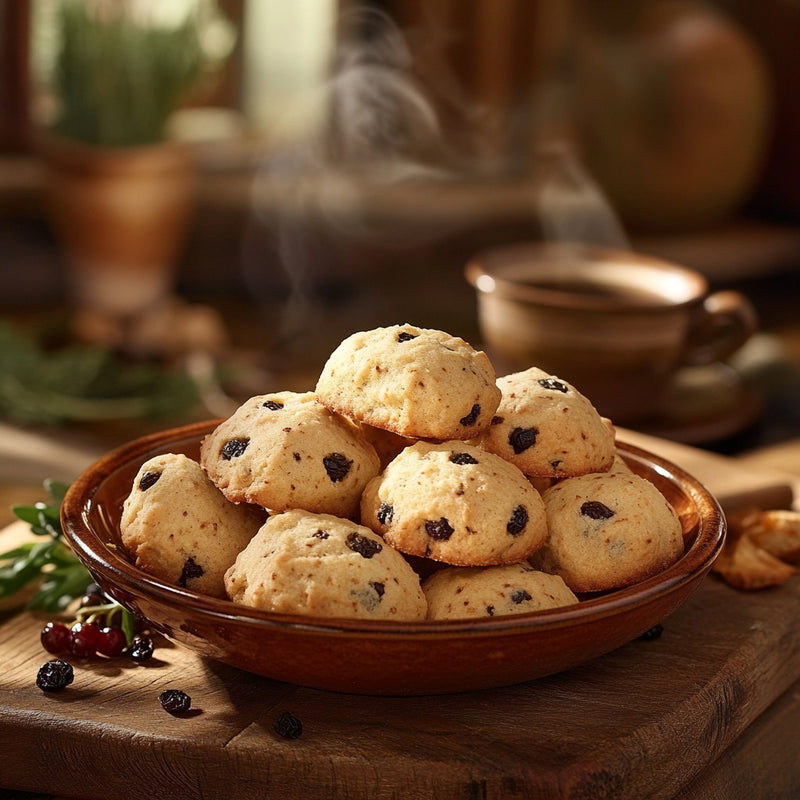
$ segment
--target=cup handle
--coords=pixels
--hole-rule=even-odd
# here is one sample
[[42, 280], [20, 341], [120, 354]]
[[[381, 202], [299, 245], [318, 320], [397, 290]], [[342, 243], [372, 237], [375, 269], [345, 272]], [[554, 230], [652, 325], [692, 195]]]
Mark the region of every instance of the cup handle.
[[726, 359], [742, 346], [757, 330], [758, 322], [756, 311], [748, 299], [738, 291], [725, 290], [712, 293], [705, 298], [692, 330], [685, 362], [691, 365], [706, 365]]

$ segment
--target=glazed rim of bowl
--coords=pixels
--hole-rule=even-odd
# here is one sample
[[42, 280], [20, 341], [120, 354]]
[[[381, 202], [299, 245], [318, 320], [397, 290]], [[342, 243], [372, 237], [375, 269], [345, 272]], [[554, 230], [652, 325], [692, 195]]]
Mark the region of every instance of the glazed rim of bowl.
[[[624, 290], [634, 288], [644, 292], [637, 300], [635, 307], [649, 311], [673, 312], [677, 308], [698, 302], [708, 291], [708, 282], [701, 274], [680, 265], [652, 256], [624, 250], [576, 243], [542, 243], [513, 244], [485, 250], [470, 259], [464, 270], [467, 280], [478, 292], [478, 296], [491, 295], [540, 305], [603, 311], [618, 311], [619, 301], [613, 298], [558, 288], [557, 284], [530, 286], [525, 282], [532, 277], [542, 279], [543, 283], [552, 282], [557, 273], [559, 261], [576, 271], [571, 277], [586, 278], [590, 283], [602, 272], [604, 284]], [[543, 262], [542, 269], [531, 275], [530, 265]], [[658, 286], [658, 292], [651, 291], [654, 284]]]
[[[724, 515], [716, 500], [695, 478], [667, 460], [627, 443], [618, 443], [619, 452], [635, 471], [637, 466], [654, 470], [667, 484], [672, 483], [689, 498], [692, 513], [682, 523], [686, 545], [684, 553], [677, 561], [661, 572], [632, 586], [584, 599], [574, 605], [516, 615], [472, 619], [416, 622], [331, 618], [272, 613], [196, 593], [156, 578], [134, 566], [128, 559], [118, 540], [118, 528], [107, 510], [96, 499], [108, 480], [125, 466], [132, 470], [131, 481], [141, 464], [152, 456], [199, 442], [219, 421], [191, 424], [142, 437], [114, 450], [85, 469], [69, 487], [62, 504], [61, 515], [65, 538], [96, 580], [105, 587], [109, 586], [133, 597], [146, 596], [155, 603], [178, 607], [183, 605], [210, 618], [265, 627], [290, 627], [329, 633], [346, 632], [352, 635], [401, 637], [405, 636], [485, 634], [532, 627], [543, 629], [581, 624], [646, 604], [707, 573], [722, 548], [725, 535]], [[91, 518], [99, 516], [109, 536], [104, 536], [94, 526]]]

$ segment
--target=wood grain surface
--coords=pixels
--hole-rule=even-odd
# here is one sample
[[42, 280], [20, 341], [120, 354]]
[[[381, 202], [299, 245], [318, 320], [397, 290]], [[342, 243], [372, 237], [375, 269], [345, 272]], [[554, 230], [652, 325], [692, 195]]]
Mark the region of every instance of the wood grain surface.
[[[35, 687], [36, 670], [48, 658], [37, 640], [43, 617], [26, 612], [7, 612], [0, 625], [0, 787], [108, 800], [151, 797], [164, 799], [293, 798], [548, 798], [639, 800], [676, 797], [737, 739], [744, 730], [800, 678], [800, 581], [795, 579], [775, 590], [743, 595], [711, 577], [664, 624], [663, 636], [653, 641], [639, 640], [567, 673], [503, 689], [428, 698], [359, 697], [305, 689], [243, 673], [162, 642], [152, 661], [138, 665], [126, 659], [76, 661], [75, 682], [62, 693], [45, 694]], [[170, 716], [156, 700], [165, 688], [182, 688], [192, 696], [193, 710], [181, 718]], [[299, 739], [284, 739], [272, 729], [276, 718], [287, 709], [304, 723]], [[441, 664], [443, 670], [458, 670], [458, 664]]]

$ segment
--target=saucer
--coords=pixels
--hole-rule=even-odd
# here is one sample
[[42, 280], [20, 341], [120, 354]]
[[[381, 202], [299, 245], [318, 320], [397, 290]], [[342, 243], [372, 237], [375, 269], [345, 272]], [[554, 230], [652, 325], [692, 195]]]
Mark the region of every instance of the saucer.
[[643, 420], [632, 427], [641, 432], [687, 444], [694, 445], [722, 440], [745, 429], [757, 420], [762, 410], [761, 400], [754, 390], [733, 367], [725, 363], [715, 363], [711, 365], [684, 367], [679, 371], [667, 393], [662, 410], [651, 418]]

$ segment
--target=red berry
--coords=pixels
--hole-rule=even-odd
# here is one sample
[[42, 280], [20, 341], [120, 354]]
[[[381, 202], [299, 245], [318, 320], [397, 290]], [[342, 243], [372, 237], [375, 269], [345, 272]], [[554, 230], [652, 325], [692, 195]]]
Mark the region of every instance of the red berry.
[[106, 627], [100, 630], [101, 635], [100, 642], [97, 649], [103, 655], [111, 657], [121, 656], [127, 646], [127, 641], [124, 633], [120, 627]]
[[69, 650], [72, 655], [79, 657], [88, 657], [93, 655], [98, 651], [102, 637], [99, 629], [96, 625], [89, 623], [76, 622], [71, 628], [71, 633], [70, 646]]
[[69, 628], [64, 624], [56, 622], [47, 622], [41, 632], [41, 642], [45, 650], [52, 654], [58, 654], [68, 652], [70, 645], [71, 633]]

